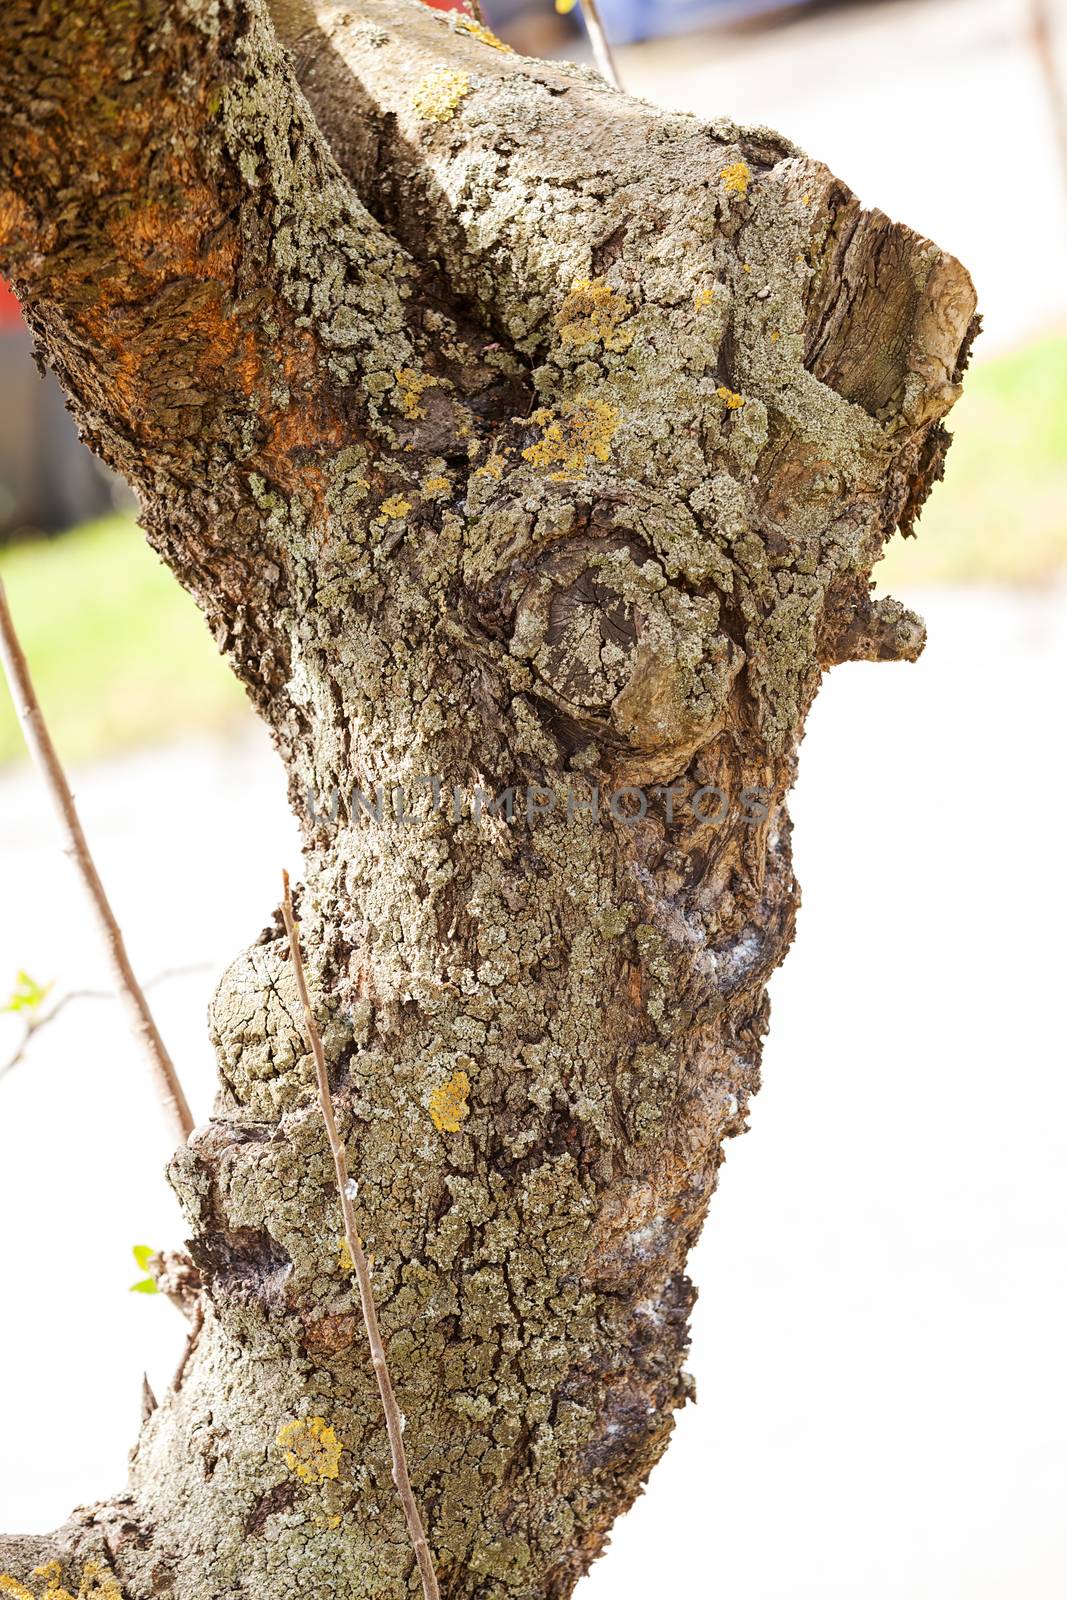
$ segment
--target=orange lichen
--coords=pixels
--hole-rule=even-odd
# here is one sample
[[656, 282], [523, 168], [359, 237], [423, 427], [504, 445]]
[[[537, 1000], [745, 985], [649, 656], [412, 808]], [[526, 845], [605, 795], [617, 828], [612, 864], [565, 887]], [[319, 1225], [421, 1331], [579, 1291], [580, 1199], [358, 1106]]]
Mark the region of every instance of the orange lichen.
[[715, 286], [711, 286], [698, 291], [694, 295], [694, 307], [699, 310], [704, 309], [712, 303], [716, 296], [717, 291]]
[[339, 1262], [342, 1269], [349, 1272], [354, 1271], [354, 1262], [345, 1236], [341, 1235], [338, 1239], [339, 1258]]
[[472, 90], [469, 72], [449, 68], [439, 68], [427, 75], [415, 89], [412, 99], [413, 107], [421, 119], [442, 124], [452, 120], [461, 101]]
[[0, 246], [6, 246], [18, 236], [28, 234], [32, 228], [32, 214], [29, 208], [19, 195], [12, 191], [7, 190], [0, 194]]
[[337, 1478], [341, 1453], [343, 1448], [333, 1429], [321, 1416], [293, 1420], [281, 1428], [276, 1439], [277, 1446], [283, 1450], [287, 1467], [304, 1482], [313, 1483]]
[[429, 1111], [435, 1127], [441, 1132], [458, 1133], [462, 1123], [469, 1113], [469, 1102], [470, 1083], [467, 1073], [458, 1069], [446, 1082], [433, 1090], [429, 1098]]
[[612, 405], [595, 399], [580, 403], [567, 403], [560, 417], [545, 409], [535, 412], [531, 420], [545, 429], [542, 437], [522, 452], [524, 457], [537, 467], [559, 466], [564, 474], [581, 471], [590, 460], [605, 462], [609, 459], [612, 440], [619, 426], [619, 414]]
[[336, 1353], [350, 1348], [355, 1341], [363, 1325], [360, 1317], [350, 1313], [342, 1313], [323, 1317], [304, 1325], [304, 1343], [309, 1353]]
[[726, 386], [720, 386], [716, 391], [717, 396], [724, 402], [727, 410], [735, 410], [745, 405], [745, 399], [743, 395], [730, 389]]
[[339, 417], [332, 415], [319, 403], [293, 405], [271, 410], [265, 419], [270, 428], [270, 434], [260, 453], [287, 480], [289, 468], [296, 477], [306, 469], [308, 452], [324, 447], [331, 452], [341, 447], [345, 437], [343, 423]]
[[183, 182], [180, 205], [150, 200], [107, 221], [105, 231], [118, 257], [144, 277], [158, 284], [177, 277], [232, 282], [237, 258], [237, 231], [232, 227], [218, 228], [217, 198], [205, 185]]
[[602, 343], [605, 349], [617, 352], [625, 351], [633, 341], [633, 332], [619, 326], [630, 314], [634, 307], [601, 277], [575, 279], [556, 319], [556, 323], [562, 343], [578, 347]]

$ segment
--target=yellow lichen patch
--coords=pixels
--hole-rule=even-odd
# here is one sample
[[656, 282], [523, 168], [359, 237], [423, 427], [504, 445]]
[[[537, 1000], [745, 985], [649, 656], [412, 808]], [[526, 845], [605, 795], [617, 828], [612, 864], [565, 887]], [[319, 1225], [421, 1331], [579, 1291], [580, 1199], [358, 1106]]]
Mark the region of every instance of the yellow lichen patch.
[[0, 1594], [10, 1596], [15, 1600], [35, 1600], [33, 1594], [26, 1586], [10, 1575], [0, 1573]]
[[470, 1083], [466, 1072], [459, 1070], [452, 1074], [448, 1081], [433, 1090], [429, 1098], [429, 1111], [434, 1125], [440, 1132], [458, 1133], [462, 1122], [469, 1113], [469, 1102]]
[[615, 292], [602, 277], [575, 280], [555, 320], [562, 343], [579, 347], [601, 342], [606, 350], [621, 352], [628, 348], [633, 339], [633, 332], [619, 327], [634, 309], [625, 298]]
[[421, 374], [408, 367], [397, 371], [395, 375], [400, 401], [400, 406], [405, 416], [412, 420], [425, 417], [425, 411], [421, 403], [421, 396], [427, 389], [439, 386], [439, 379], [429, 374]]
[[[118, 1582], [112, 1574], [106, 1571], [95, 1561], [86, 1561], [78, 1591], [78, 1600], [122, 1600], [122, 1592]], [[58, 1591], [58, 1597], [62, 1597], [64, 1591]]]
[[354, 1271], [354, 1262], [345, 1236], [341, 1235], [338, 1239], [339, 1260], [341, 1268], [346, 1271], [350, 1272]]
[[[44, 1580], [45, 1588], [40, 1592], [41, 1600], [123, 1600], [121, 1587], [112, 1573], [95, 1560], [88, 1560], [83, 1567], [76, 1595], [63, 1585], [63, 1570], [60, 1562], [54, 1559], [35, 1568], [32, 1576]], [[0, 1574], [0, 1595], [10, 1596], [14, 1600], [38, 1600], [29, 1588], [9, 1575]]]
[[452, 119], [458, 106], [471, 89], [470, 74], [464, 71], [448, 68], [440, 68], [425, 76], [414, 92], [412, 104], [420, 118], [442, 124]]
[[731, 390], [725, 386], [720, 386], [716, 392], [718, 397], [723, 401], [727, 410], [736, 410], [745, 404], [745, 397], [737, 392]]
[[810, 193], [805, 193], [802, 197], [802, 203], [806, 206], [811, 204], [812, 197]]
[[771, 331], [769, 336], [772, 343], [776, 343], [780, 338], [780, 330], [776, 329]]
[[744, 161], [739, 161], [724, 168], [721, 174], [724, 185], [728, 191], [735, 192], [743, 195], [747, 194], [752, 175], [750, 168]]
[[506, 466], [506, 459], [504, 455], [494, 450], [485, 463], [475, 470], [474, 477], [484, 476], [498, 481], [502, 476]]
[[322, 1417], [314, 1417], [297, 1419], [283, 1426], [277, 1435], [276, 1444], [284, 1451], [287, 1468], [307, 1484], [337, 1478], [342, 1446], [333, 1429]]
[[461, 14], [455, 14], [455, 26], [457, 30], [465, 33], [485, 44], [506, 53], [514, 53], [513, 47], [501, 40], [488, 28], [474, 18]]
[[715, 298], [716, 294], [716, 287], [712, 286], [698, 291], [694, 294], [694, 307], [699, 310], [707, 308]]
[[544, 409], [534, 412], [532, 420], [544, 429], [543, 437], [523, 451], [523, 456], [536, 466], [548, 467], [559, 466], [567, 473], [581, 471], [590, 459], [605, 462], [609, 459], [612, 440], [619, 426], [619, 414], [612, 405], [598, 400], [590, 400], [580, 404], [568, 403], [560, 417]]
[[[35, 1567], [33, 1576], [44, 1579], [46, 1587], [43, 1593], [45, 1600], [75, 1600], [70, 1591], [62, 1585], [62, 1566], [58, 1560], [53, 1559], [43, 1565]], [[83, 1580], [79, 1590], [79, 1596], [86, 1592], [84, 1573]], [[91, 1563], [92, 1575], [98, 1570], [95, 1563]], [[98, 1593], [94, 1586], [88, 1593]]]
[[62, 1568], [59, 1561], [54, 1559], [34, 1569], [34, 1576], [42, 1578], [46, 1581], [46, 1595], [52, 1600], [66, 1600], [69, 1592], [61, 1587], [62, 1577]]
[[451, 486], [448, 478], [440, 473], [425, 477], [420, 486], [423, 494], [431, 497], [441, 494], [448, 494]]
[[412, 508], [412, 503], [398, 493], [381, 502], [380, 511], [384, 516], [395, 519], [403, 518]]

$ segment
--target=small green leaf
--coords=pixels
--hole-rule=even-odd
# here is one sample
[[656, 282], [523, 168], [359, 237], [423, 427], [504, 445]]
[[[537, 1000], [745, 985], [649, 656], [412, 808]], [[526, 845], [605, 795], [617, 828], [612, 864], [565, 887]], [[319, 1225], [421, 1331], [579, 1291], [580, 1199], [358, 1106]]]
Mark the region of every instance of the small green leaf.
[[[146, 1272], [150, 1271], [149, 1264], [156, 1252], [149, 1246], [142, 1244], [132, 1246], [132, 1253], [139, 1267]], [[130, 1291], [145, 1294], [154, 1294], [158, 1292], [158, 1286], [152, 1275], [130, 1286]]]
[[0, 1008], [1, 1013], [19, 1013], [34, 1010], [40, 1006], [52, 988], [52, 984], [40, 985], [25, 972], [20, 970], [17, 975], [15, 988], [8, 1003]]

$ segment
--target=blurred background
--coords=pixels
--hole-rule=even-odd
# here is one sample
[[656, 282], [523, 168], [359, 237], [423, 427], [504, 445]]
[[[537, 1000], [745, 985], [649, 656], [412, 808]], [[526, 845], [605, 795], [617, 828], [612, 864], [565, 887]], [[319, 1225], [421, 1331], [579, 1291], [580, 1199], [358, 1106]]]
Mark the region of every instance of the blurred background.
[[[1063, 1006], [1065, 862], [1058, 829], [1067, 763], [1067, 157], [1067, 6], [1026, 0], [902, 0], [775, 7], [748, 0], [599, 0], [627, 88], [664, 106], [775, 126], [825, 162], [860, 195], [956, 253], [973, 272], [986, 325], [951, 422], [957, 441], [913, 542], [895, 541], [879, 582], [927, 616], [931, 642], [918, 666], [850, 664], [829, 676], [813, 712], [793, 804], [797, 866], [805, 897], [795, 949], [773, 985], [774, 1016], [749, 1137], [734, 1144], [691, 1272], [700, 1290], [690, 1363], [699, 1391], [650, 1487], [581, 1591], [585, 1600], [637, 1600], [651, 1589], [726, 1600], [1060, 1600], [1067, 1591], [1067, 1401], [1061, 1372], [1067, 1339], [1067, 1055]], [[209, 1115], [214, 1077], [204, 1010], [221, 970], [270, 917], [283, 864], [299, 873], [299, 852], [276, 760], [193, 607], [142, 541], [128, 496], [78, 444], [53, 379], [38, 377], [14, 298], [0, 287], [0, 568], [50, 725], [71, 772], [90, 841], [199, 1120]], [[6, 1529], [43, 1530], [122, 1481], [139, 1414], [142, 1370], [163, 1390], [182, 1349], [182, 1320], [165, 1300], [127, 1292], [142, 1274], [130, 1250], [181, 1243], [181, 1220], [162, 1176], [167, 1142], [108, 980], [87, 913], [0, 689], [0, 1008], [0, 1298], [0, 1520]], [[482, 0], [492, 26], [530, 53], [585, 55], [580, 12], [554, 0]]]

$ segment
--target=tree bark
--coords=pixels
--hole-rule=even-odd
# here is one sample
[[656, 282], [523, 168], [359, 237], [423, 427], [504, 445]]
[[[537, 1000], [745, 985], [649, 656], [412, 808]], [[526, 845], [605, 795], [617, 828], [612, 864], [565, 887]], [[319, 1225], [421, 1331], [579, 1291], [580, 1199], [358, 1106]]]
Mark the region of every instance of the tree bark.
[[[449, 22], [408, 0], [364, 0], [359, 9], [276, 0], [273, 20], [256, 0], [8, 0], [0, 19], [0, 255], [90, 444], [137, 486], [147, 537], [191, 591], [273, 733], [305, 835], [305, 946], [399, 1402], [413, 1482], [448, 1600], [552, 1600], [569, 1595], [657, 1461], [692, 1385], [684, 1370], [693, 1289], [684, 1273], [730, 1136], [743, 1131], [767, 1021], [766, 983], [792, 938], [796, 903], [786, 802], [807, 709], [827, 666], [846, 659], [914, 659], [923, 645], [920, 619], [871, 595], [870, 571], [895, 528], [909, 530], [939, 469], [975, 319], [972, 284], [955, 260], [875, 211], [778, 134], [666, 114], [606, 90], [587, 70], [520, 59], [467, 19]], [[171, 1163], [205, 1297], [189, 1358], [141, 1432], [127, 1489], [45, 1539], [0, 1539], [0, 1591], [210, 1600], [290, 1594], [382, 1600], [418, 1593], [353, 1285], [339, 1253], [340, 1218], [284, 936], [277, 920], [225, 973], [211, 1010], [221, 1083], [215, 1113]]]

